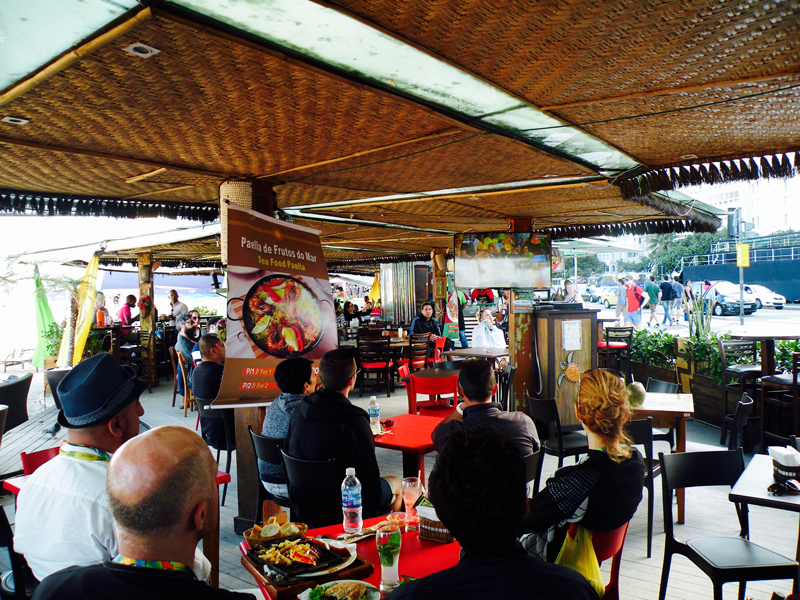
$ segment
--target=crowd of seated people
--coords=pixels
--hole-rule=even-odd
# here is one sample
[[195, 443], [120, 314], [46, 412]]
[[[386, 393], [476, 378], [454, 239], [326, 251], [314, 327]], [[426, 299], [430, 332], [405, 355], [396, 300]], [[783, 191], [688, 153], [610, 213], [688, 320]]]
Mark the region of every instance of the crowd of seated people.
[[[190, 429], [164, 426], [138, 436], [143, 382], [105, 353], [86, 360], [71, 370], [58, 387], [62, 405], [58, 420], [69, 431], [57, 457], [36, 471], [19, 494], [14, 544], [41, 583], [35, 599], [166, 597], [235, 598], [240, 596], [205, 585], [210, 565], [196, 546], [218, 519], [218, 494], [214, 479], [216, 466], [205, 442]], [[431, 435], [439, 455], [429, 482], [430, 497], [442, 522], [464, 548], [457, 566], [400, 587], [391, 598], [438, 598], [445, 592], [463, 598], [594, 598], [593, 588], [575, 571], [551, 564], [562, 545], [568, 524], [576, 522], [591, 530], [613, 530], [631, 519], [641, 499], [644, 470], [641, 458], [622, 432], [630, 410], [623, 380], [609, 371], [597, 369], [582, 374], [574, 411], [586, 431], [589, 453], [582, 462], [559, 469], [529, 502], [522, 458], [540, 449], [534, 422], [522, 412], [504, 412], [492, 399], [497, 387], [491, 362], [479, 359], [463, 361], [457, 383], [461, 404]], [[354, 467], [361, 483], [364, 519], [403, 509], [399, 478], [379, 470], [368, 413], [349, 400], [359, 372], [351, 349], [327, 351], [317, 365], [302, 357], [280, 361], [274, 375], [281, 393], [266, 412], [261, 434], [283, 440], [284, 451], [297, 460], [336, 460], [335, 484], [327, 493], [288, 486], [281, 466], [259, 462], [262, 485], [275, 496], [290, 498], [292, 514], [313, 527], [341, 523], [340, 483], [347, 467]], [[220, 384], [226, 348], [213, 333], [199, 339], [202, 360], [193, 373], [195, 393], [215, 399]], [[188, 347], [195, 324], [191, 312], [177, 316]], [[423, 309], [422, 328], [431, 326]]]

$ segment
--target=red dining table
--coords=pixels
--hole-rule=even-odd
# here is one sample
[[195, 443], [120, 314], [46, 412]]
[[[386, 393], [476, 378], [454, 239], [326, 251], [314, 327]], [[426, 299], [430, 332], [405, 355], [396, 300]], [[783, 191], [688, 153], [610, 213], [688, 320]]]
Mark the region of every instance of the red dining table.
[[424, 460], [425, 454], [435, 451], [431, 435], [436, 426], [443, 421], [441, 417], [407, 414], [403, 414], [392, 417], [394, 422], [392, 427], [387, 428], [387, 433], [374, 439], [375, 446], [402, 451], [403, 477], [416, 477], [419, 473], [424, 484], [425, 475]]
[[[403, 532], [399, 562], [399, 571], [401, 575], [416, 578], [421, 578], [456, 565], [458, 561], [461, 548], [458, 542], [444, 543], [431, 541], [420, 538], [418, 532]], [[372, 575], [363, 580], [378, 587], [380, 582], [380, 564], [374, 535], [357, 543], [357, 553], [371, 562], [375, 569]], [[309, 530], [305, 536], [310, 537], [325, 536], [334, 538], [344, 532], [341, 524], [330, 526]], [[364, 520], [364, 527], [369, 527], [385, 520], [385, 516]]]

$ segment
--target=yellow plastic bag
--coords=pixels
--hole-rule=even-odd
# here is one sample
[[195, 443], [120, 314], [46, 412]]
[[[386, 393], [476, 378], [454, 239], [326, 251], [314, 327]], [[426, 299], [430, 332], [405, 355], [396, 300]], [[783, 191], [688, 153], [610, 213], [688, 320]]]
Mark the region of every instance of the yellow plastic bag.
[[556, 564], [568, 567], [580, 573], [596, 591], [601, 599], [604, 595], [605, 589], [598, 561], [592, 543], [592, 532], [578, 525], [576, 537], [572, 539], [568, 534], [555, 562]]

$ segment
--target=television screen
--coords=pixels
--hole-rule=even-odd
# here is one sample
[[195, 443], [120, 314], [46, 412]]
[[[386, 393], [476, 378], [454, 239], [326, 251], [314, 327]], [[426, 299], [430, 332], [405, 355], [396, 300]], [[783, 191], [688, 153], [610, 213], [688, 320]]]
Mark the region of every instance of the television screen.
[[493, 232], [483, 233], [457, 234], [454, 241], [455, 255], [455, 286], [461, 288], [521, 288], [541, 290], [549, 289], [551, 285], [551, 245], [548, 235], [536, 233], [510, 233]]

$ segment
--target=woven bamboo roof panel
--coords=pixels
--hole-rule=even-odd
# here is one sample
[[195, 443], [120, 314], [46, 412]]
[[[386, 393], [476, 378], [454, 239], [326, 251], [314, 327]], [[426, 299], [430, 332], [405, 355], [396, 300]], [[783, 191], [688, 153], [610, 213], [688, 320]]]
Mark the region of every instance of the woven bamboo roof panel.
[[601, 98], [643, 91], [697, 85], [800, 70], [800, 26], [797, 19], [797, 2], [710, 2], [706, 0], [651, 0], [645, 3], [638, 0], [533, 2], [511, 0], [330, 0], [326, 3], [336, 5], [429, 50], [541, 106]]
[[[0, 134], [23, 140], [89, 150], [235, 176], [264, 175], [413, 139], [454, 127], [450, 121], [407, 103], [287, 62], [256, 48], [204, 33], [199, 29], [157, 16], [56, 75], [7, 105], [5, 109], [32, 122], [21, 128], [0, 124]], [[121, 49], [139, 41], [162, 51], [146, 61], [127, 54]]]
[[[661, 166], [696, 163], [698, 161], [681, 159], [682, 155], [693, 154], [706, 160], [736, 158], [796, 149], [800, 147], [800, 75], [767, 82], [749, 83], [718, 89], [622, 101], [560, 110], [559, 115], [572, 122], [602, 122], [583, 126], [586, 130], [613, 143], [619, 148], [632, 154], [640, 161], [651, 166]], [[633, 115], [653, 115], [629, 120]]]
[[[549, 175], [566, 176], [583, 176], [593, 174], [588, 170], [568, 161], [534, 149], [500, 136], [484, 134], [465, 137], [453, 143], [449, 141], [422, 152], [403, 153], [395, 158], [373, 162], [368, 158], [361, 158], [351, 164], [337, 164], [335, 169], [304, 178], [305, 182], [323, 186], [404, 193], [457, 187], [482, 185], [512, 181], [536, 179]], [[358, 161], [366, 165], [354, 168]]]
[[[633, 105], [592, 103], [575, 110], [554, 110], [573, 125], [600, 120], [607, 116], [630, 115], [723, 99], [730, 94], [730, 82], [768, 78], [800, 72], [800, 23], [798, 2], [726, 2], [655, 0], [644, 3], [635, 0], [535, 2], [501, 0], [331, 0], [333, 4], [426, 49], [541, 107], [711, 85], [721, 87], [648, 98]], [[702, 158], [762, 154], [787, 148], [787, 140], [799, 139], [794, 125], [782, 131], [780, 125], [796, 108], [795, 102], [778, 94], [700, 111], [682, 112], [667, 120], [655, 119], [626, 121], [610, 126], [586, 127], [588, 131], [650, 166], [672, 163], [690, 152]], [[787, 84], [785, 79], [772, 79], [771, 88]], [[736, 86], [732, 93], [744, 93], [750, 86]]]
[[391, 192], [380, 192], [363, 190], [339, 188], [324, 186], [317, 186], [301, 182], [275, 186], [274, 190], [277, 196], [278, 208], [284, 208], [290, 206], [307, 206], [324, 202], [337, 202], [391, 194]]
[[0, 187], [14, 189], [66, 193], [98, 197], [153, 199], [161, 202], [192, 203], [212, 202], [218, 198], [218, 183], [212, 178], [202, 177], [189, 173], [170, 171], [153, 178], [126, 184], [127, 179], [151, 170], [139, 164], [97, 157], [64, 153], [0, 143]]

